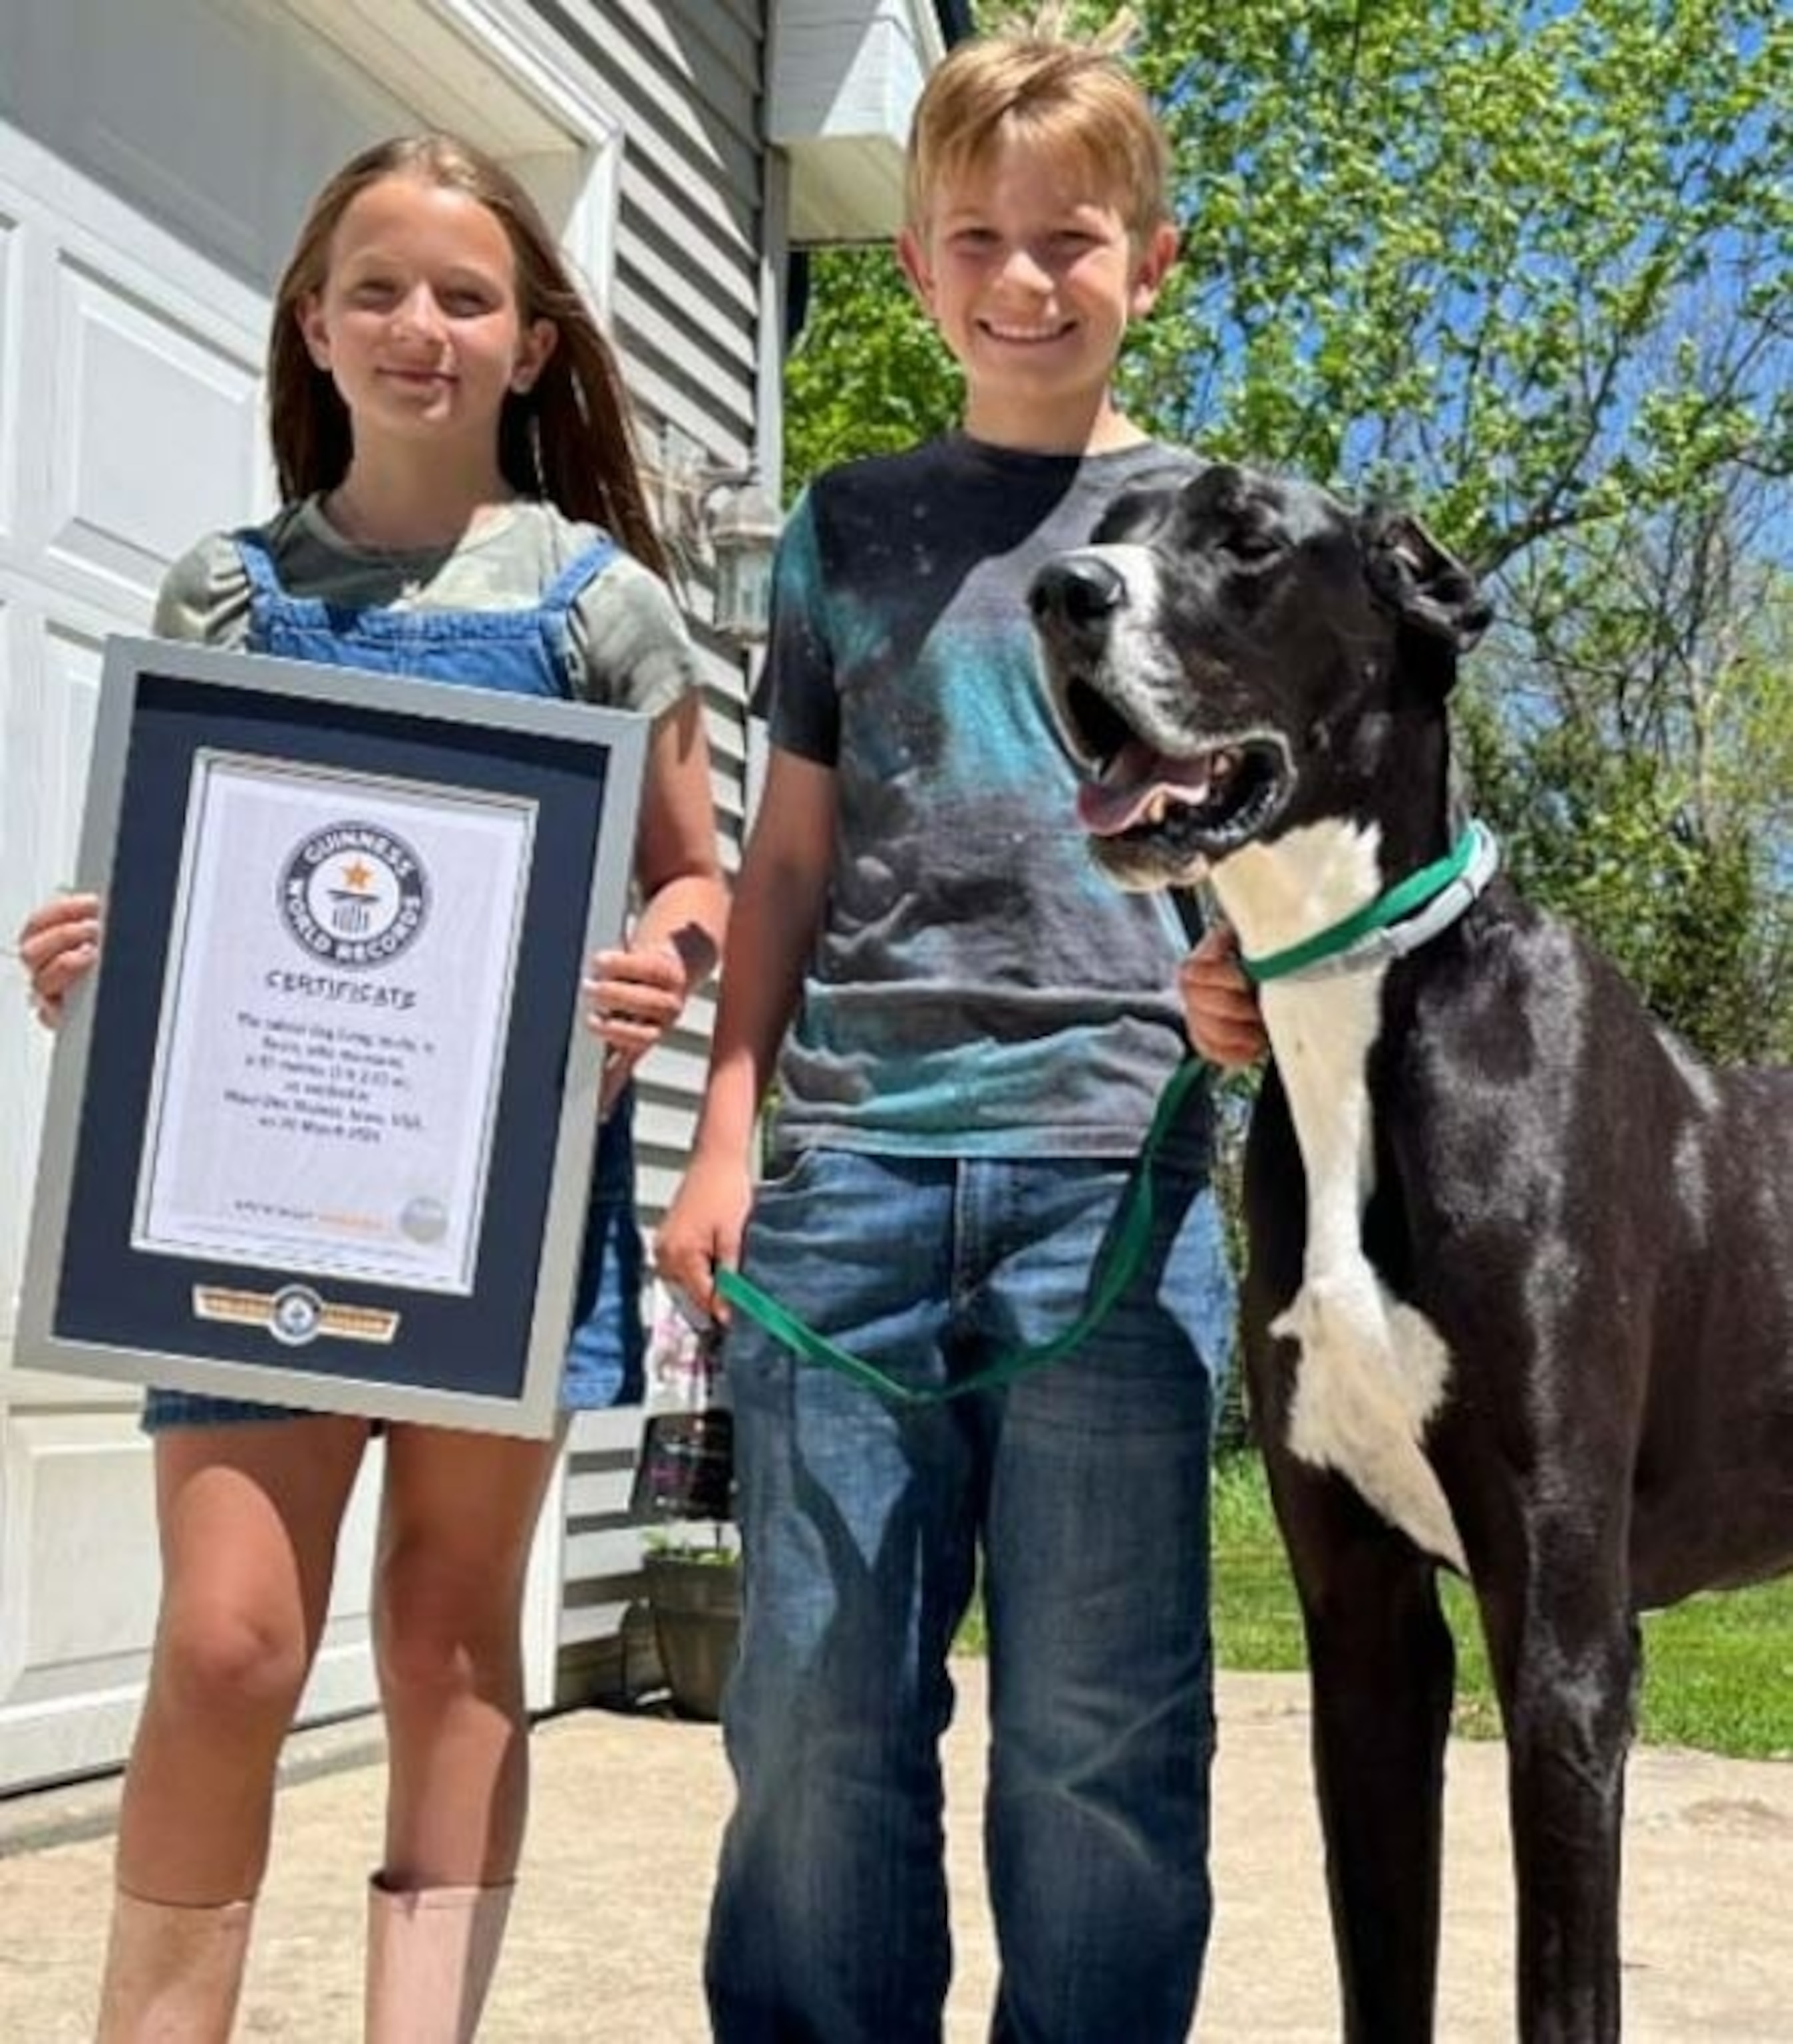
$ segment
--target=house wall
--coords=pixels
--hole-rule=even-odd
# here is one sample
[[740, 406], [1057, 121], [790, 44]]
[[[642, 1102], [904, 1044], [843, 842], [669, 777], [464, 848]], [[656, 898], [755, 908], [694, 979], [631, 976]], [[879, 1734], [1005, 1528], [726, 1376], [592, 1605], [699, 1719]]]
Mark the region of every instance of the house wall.
[[[609, 313], [641, 423], [643, 455], [658, 475], [662, 522], [680, 558], [684, 596], [705, 663], [716, 808], [732, 867], [747, 805], [747, 659], [708, 630], [712, 579], [696, 524], [707, 477], [756, 467], [774, 490], [779, 461], [777, 279], [784, 271], [777, 174], [758, 138], [767, 9], [757, 0], [584, 0], [538, 10], [586, 63], [624, 132]], [[562, 1696], [628, 1686], [642, 1666], [638, 1635], [623, 1625], [634, 1588], [639, 1538], [624, 1517], [638, 1413], [584, 1416], [575, 1424], [566, 1470], [559, 1688]], [[712, 995], [693, 1001], [678, 1031], [646, 1062], [638, 1078], [636, 1139], [642, 1224], [650, 1231], [674, 1191], [689, 1151], [713, 1011]]]
[[[762, 371], [768, 285], [777, 256], [763, 253], [767, 175], [757, 138], [765, 9], [754, 0], [583, 0], [583, 4], [540, 10], [590, 67], [624, 131], [610, 309], [612, 332], [641, 419], [644, 455], [660, 473], [662, 522], [680, 556], [684, 594], [705, 663], [719, 817], [733, 851], [744, 813], [746, 666], [742, 657], [705, 628], [711, 596], [710, 568], [694, 528], [705, 476], [759, 467], [775, 481], [778, 441], [775, 383], [769, 397]], [[643, 1071], [639, 1127], [643, 1207], [651, 1217], [671, 1196], [689, 1147], [710, 1009], [698, 1002], [683, 1032]]]

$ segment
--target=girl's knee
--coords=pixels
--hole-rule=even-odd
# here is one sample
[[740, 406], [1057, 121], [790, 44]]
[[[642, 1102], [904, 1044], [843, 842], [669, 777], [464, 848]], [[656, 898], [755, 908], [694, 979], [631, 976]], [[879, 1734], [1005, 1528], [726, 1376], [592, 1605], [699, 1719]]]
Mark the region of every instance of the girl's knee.
[[507, 1572], [497, 1573], [418, 1553], [392, 1556], [382, 1567], [375, 1600], [374, 1642], [382, 1689], [389, 1695], [440, 1696], [447, 1692], [503, 1696], [520, 1681], [520, 1584]]
[[252, 1611], [214, 1606], [165, 1612], [157, 1634], [152, 1685], [163, 1705], [186, 1717], [216, 1719], [236, 1728], [283, 1727], [292, 1719], [309, 1671], [311, 1654], [301, 1631]]

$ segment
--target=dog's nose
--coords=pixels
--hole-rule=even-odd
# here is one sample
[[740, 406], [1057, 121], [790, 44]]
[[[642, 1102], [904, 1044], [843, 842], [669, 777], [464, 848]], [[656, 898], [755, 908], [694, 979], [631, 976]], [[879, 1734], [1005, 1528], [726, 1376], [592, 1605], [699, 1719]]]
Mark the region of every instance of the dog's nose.
[[1085, 630], [1100, 626], [1126, 602], [1126, 586], [1123, 577], [1104, 559], [1088, 554], [1069, 555], [1049, 563], [1037, 573], [1030, 588], [1029, 601], [1032, 614], [1038, 623], [1059, 622]]

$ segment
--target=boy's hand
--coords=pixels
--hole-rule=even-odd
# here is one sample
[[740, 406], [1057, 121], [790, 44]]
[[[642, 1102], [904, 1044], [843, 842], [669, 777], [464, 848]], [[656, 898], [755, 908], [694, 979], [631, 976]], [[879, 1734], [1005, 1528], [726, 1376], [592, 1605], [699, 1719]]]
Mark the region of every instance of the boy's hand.
[[1226, 924], [1215, 924], [1178, 968], [1178, 989], [1184, 1005], [1186, 1026], [1192, 1044], [1202, 1055], [1223, 1067], [1243, 1067], [1264, 1055], [1269, 1047], [1254, 989], [1239, 964], [1236, 935]]
[[606, 1114], [643, 1056], [657, 1043], [681, 1014], [689, 989], [689, 974], [680, 952], [669, 942], [642, 947], [605, 950], [593, 954], [582, 988], [586, 997], [586, 1025], [608, 1047], [601, 1088], [600, 1114]]
[[701, 1155], [694, 1158], [655, 1238], [654, 1259], [657, 1274], [668, 1286], [714, 1320], [726, 1323], [730, 1309], [715, 1289], [717, 1270], [736, 1267], [754, 1189], [747, 1166], [719, 1159], [706, 1161]]
[[99, 897], [88, 892], [62, 894], [32, 911], [18, 935], [18, 955], [30, 982], [29, 997], [36, 1018], [46, 1027], [55, 1028], [60, 1020], [67, 992], [90, 970], [98, 958], [102, 927]]

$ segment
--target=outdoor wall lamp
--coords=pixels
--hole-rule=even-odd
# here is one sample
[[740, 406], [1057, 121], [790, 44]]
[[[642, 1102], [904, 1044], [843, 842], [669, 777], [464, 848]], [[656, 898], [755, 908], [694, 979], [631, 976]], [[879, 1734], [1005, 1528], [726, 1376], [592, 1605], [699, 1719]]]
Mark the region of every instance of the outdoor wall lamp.
[[743, 647], [763, 642], [768, 627], [774, 554], [783, 525], [781, 516], [760, 486], [757, 471], [717, 477], [706, 483], [700, 502], [700, 520], [716, 567], [712, 622], [716, 631]]
[[773, 559], [783, 524], [779, 511], [765, 490], [757, 464], [728, 467], [709, 460], [701, 445], [675, 428], [663, 429], [658, 460], [651, 472], [658, 489], [661, 528], [689, 578], [701, 565], [710, 568], [711, 624], [717, 635], [743, 651], [762, 643], [767, 633]]

